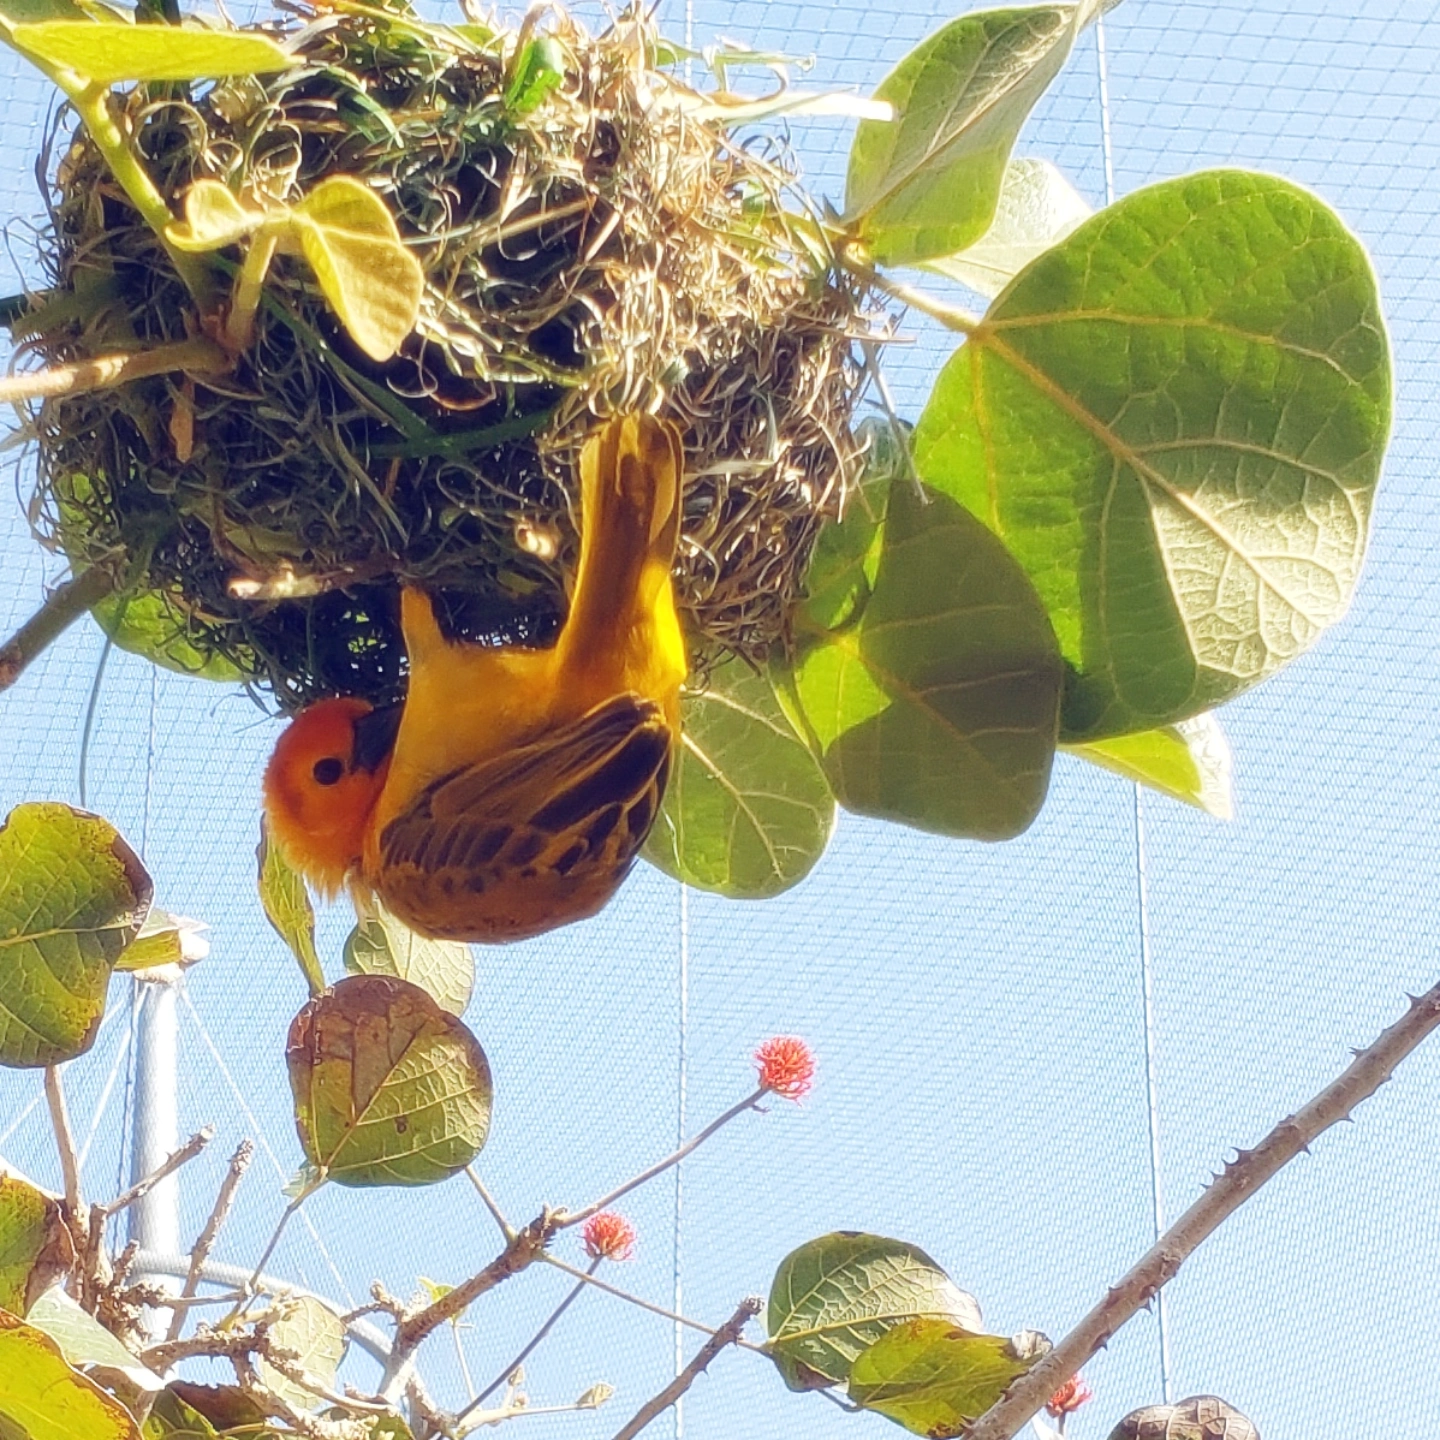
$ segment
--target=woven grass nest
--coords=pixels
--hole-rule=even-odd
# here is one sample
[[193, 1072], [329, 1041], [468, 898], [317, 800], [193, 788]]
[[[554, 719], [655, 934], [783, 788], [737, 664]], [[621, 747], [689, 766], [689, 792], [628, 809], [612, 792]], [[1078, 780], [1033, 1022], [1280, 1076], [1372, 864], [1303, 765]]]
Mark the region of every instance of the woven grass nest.
[[[270, 270], [254, 342], [229, 374], [190, 381], [168, 376], [42, 404], [36, 416], [41, 452], [38, 524], [77, 564], [119, 564], [128, 593], [162, 609], [171, 655], [228, 663], [290, 710], [324, 694], [353, 693], [384, 703], [404, 691], [397, 590], [408, 581], [439, 593], [448, 629], [470, 640], [546, 644], [565, 612], [565, 577], [576, 556], [577, 452], [590, 432], [614, 413], [642, 407], [675, 418], [685, 434], [687, 477], [676, 589], [699, 668], [727, 650], [756, 658], [783, 636], [818, 528], [838, 511], [859, 459], [850, 424], [865, 379], [858, 348], [876, 307], [862, 283], [833, 265], [784, 147], [770, 134], [740, 130], [679, 82], [649, 22], [632, 16], [593, 38], [559, 8], [514, 30], [426, 25], [403, 6], [299, 9], [266, 30], [306, 61], [291, 71], [198, 87], [141, 83], [124, 96], [124, 120], [162, 194], [174, 204], [199, 179], [284, 203], [331, 174], [356, 176], [384, 200], [426, 274], [418, 325], [394, 358], [377, 364], [350, 342], [302, 264], [282, 256]], [[53, 170], [49, 261], [56, 290], [74, 298], [73, 317], [27, 342], [49, 364], [186, 337], [195, 308], [152, 228], [136, 213], [84, 131], [66, 137]], [[533, 65], [539, 35], [548, 65]]]

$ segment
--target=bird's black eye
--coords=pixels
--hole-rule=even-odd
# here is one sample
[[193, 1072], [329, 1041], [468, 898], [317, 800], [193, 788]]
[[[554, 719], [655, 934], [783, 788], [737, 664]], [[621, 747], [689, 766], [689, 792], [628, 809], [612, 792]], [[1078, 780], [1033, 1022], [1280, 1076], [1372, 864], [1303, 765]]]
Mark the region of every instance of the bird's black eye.
[[326, 757], [316, 762], [313, 767], [312, 774], [315, 781], [322, 786], [330, 786], [336, 784], [343, 776], [345, 767], [341, 759], [333, 757]]

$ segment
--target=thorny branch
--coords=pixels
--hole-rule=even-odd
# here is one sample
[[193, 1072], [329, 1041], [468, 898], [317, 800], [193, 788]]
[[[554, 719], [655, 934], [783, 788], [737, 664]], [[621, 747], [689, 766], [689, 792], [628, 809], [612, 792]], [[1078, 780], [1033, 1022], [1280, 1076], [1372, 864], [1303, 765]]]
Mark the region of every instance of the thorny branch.
[[1284, 1119], [1252, 1150], [1238, 1150], [1202, 1195], [1046, 1357], [1011, 1385], [1001, 1399], [965, 1431], [966, 1440], [1010, 1440], [1037, 1414], [1052, 1394], [1074, 1374], [1177, 1274], [1185, 1260], [1219, 1225], [1328, 1128], [1351, 1117], [1351, 1111], [1389, 1079], [1395, 1068], [1440, 1024], [1440, 987], [1440, 983], [1420, 997], [1410, 997], [1408, 1011], [1367, 1049], [1354, 1052], [1355, 1060], [1339, 1077], [1294, 1114]]

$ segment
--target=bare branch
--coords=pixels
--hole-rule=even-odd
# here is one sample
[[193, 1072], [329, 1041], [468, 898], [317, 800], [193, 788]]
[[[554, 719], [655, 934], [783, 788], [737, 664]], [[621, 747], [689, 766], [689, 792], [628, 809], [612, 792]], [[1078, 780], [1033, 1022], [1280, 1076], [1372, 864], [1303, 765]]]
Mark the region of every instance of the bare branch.
[[738, 1341], [745, 1326], [760, 1310], [762, 1303], [758, 1297], [748, 1297], [737, 1309], [730, 1319], [715, 1332], [671, 1383], [645, 1404], [615, 1436], [613, 1440], [632, 1440], [655, 1419], [679, 1400], [722, 1350]]
[[156, 346], [147, 350], [119, 353], [52, 367], [43, 370], [0, 377], [0, 403], [23, 403], [32, 400], [87, 393], [140, 379], [182, 370], [197, 374], [221, 374], [233, 367], [230, 359], [221, 348], [205, 338], [192, 338]]
[[[241, 1140], [231, 1158], [211, 1212], [190, 1253], [190, 1265], [181, 1289], [181, 1299], [187, 1299], [195, 1295], [203, 1268], [211, 1252], [219, 1231], [229, 1214], [239, 1185], [252, 1160], [255, 1148], [253, 1141], [246, 1138]], [[185, 1321], [186, 1309], [176, 1305], [166, 1336], [167, 1342], [177, 1339]]]
[[58, 1150], [63, 1180], [63, 1193], [69, 1218], [75, 1227], [84, 1227], [86, 1220], [81, 1194], [78, 1156], [70, 1124], [58, 1065], [48, 1065], [44, 1072], [44, 1088]]
[[152, 1188], [198, 1155], [214, 1136], [214, 1126], [206, 1126], [192, 1135], [186, 1143], [171, 1154], [152, 1172], [137, 1182], [101, 1208], [106, 1218], [120, 1212], [143, 1197]]
[[1293, 1115], [1281, 1121], [1253, 1150], [1239, 1150], [1201, 1196], [1135, 1265], [1043, 1360], [1012, 1384], [1000, 1400], [965, 1432], [967, 1440], [1012, 1440], [1068, 1378], [1077, 1372], [1137, 1311], [1147, 1305], [1206, 1237], [1329, 1127], [1351, 1117], [1351, 1111], [1389, 1079], [1396, 1066], [1440, 1024], [1440, 988], [1439, 984], [1420, 997], [1410, 997], [1408, 1011], [1367, 1049], [1355, 1053], [1355, 1060], [1339, 1077]]
[[37, 613], [0, 647], [0, 692], [10, 688], [33, 660], [77, 619], [114, 591], [117, 581], [108, 566], [95, 565], [51, 591]]

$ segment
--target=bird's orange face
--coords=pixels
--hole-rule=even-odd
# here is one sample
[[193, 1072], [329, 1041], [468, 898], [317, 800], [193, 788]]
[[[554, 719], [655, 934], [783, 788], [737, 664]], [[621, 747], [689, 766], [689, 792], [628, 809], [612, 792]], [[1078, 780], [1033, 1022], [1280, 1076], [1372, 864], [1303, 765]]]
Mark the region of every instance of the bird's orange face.
[[293, 720], [279, 739], [264, 775], [263, 795], [269, 833], [290, 862], [318, 890], [329, 896], [339, 891], [348, 873], [360, 864], [367, 824], [387, 778], [399, 711], [376, 711], [367, 701], [346, 697], [321, 701], [307, 708]]

